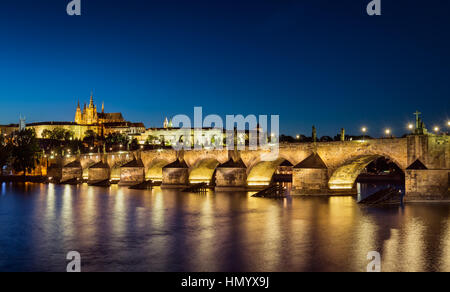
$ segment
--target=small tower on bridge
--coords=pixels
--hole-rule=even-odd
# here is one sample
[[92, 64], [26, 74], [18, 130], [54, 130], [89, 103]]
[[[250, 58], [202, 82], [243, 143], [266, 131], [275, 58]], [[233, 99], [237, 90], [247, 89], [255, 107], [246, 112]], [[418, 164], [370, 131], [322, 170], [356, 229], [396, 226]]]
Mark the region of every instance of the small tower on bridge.
[[425, 124], [420, 116], [422, 113], [418, 111], [417, 110], [414, 114], [416, 118], [416, 128], [414, 132], [415, 135], [426, 135], [428, 132], [426, 128]]

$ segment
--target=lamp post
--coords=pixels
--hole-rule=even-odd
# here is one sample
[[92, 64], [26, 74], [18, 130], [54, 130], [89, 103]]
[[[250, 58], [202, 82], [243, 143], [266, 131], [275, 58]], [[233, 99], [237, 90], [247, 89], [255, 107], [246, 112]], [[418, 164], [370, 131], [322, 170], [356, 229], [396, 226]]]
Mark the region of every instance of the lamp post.
[[367, 128], [365, 127], [364, 126], [361, 130], [363, 134], [363, 142], [365, 139], [365, 135], [367, 131]]
[[435, 128], [434, 126], [434, 132], [437, 134], [439, 134], [440, 128], [436, 126]]
[[390, 129], [386, 129], [385, 132], [385, 133], [388, 139], [389, 137], [390, 139], [391, 131]]

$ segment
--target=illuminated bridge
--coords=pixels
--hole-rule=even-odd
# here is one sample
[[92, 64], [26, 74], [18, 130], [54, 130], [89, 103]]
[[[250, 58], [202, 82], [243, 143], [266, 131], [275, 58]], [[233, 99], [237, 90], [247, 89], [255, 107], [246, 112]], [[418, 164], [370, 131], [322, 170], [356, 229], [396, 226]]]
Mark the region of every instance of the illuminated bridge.
[[275, 177], [292, 177], [292, 193], [297, 194], [305, 194], [354, 193], [357, 179], [372, 162], [383, 159], [397, 166], [405, 175], [406, 200], [437, 199], [449, 199], [450, 136], [412, 135], [406, 138], [392, 139], [378, 139], [362, 141], [280, 144], [278, 160], [265, 162], [263, 158], [267, 151], [260, 150], [252, 151], [248, 150], [230, 153], [226, 150], [194, 150], [181, 153], [171, 150], [160, 150], [112, 153], [104, 154], [88, 154], [66, 158], [62, 161], [49, 161], [55, 165], [60, 165], [61, 170], [50, 171], [49, 176], [56, 177], [62, 182], [76, 179], [91, 181], [107, 180], [124, 185], [131, 185], [141, 183], [146, 180], [161, 181], [163, 188], [183, 188], [190, 184], [205, 183], [211, 184], [218, 191], [233, 191], [263, 188], [273, 182]]

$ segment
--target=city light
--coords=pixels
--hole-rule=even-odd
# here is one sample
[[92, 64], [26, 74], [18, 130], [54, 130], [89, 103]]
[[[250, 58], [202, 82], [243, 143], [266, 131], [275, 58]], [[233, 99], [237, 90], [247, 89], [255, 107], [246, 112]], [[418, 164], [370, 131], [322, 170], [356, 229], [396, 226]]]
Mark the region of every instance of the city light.
[[434, 132], [438, 133], [440, 130], [440, 128], [436, 126], [435, 128], [434, 126]]
[[413, 124], [409, 124], [408, 127], [408, 129], [413, 130], [414, 129], [414, 125]]
[[362, 130], [363, 135], [362, 139], [364, 142], [365, 138], [365, 135], [367, 131], [367, 127], [362, 127], [361, 132]]
[[390, 129], [386, 129], [385, 132], [385, 133], [388, 137], [391, 133], [391, 130]]

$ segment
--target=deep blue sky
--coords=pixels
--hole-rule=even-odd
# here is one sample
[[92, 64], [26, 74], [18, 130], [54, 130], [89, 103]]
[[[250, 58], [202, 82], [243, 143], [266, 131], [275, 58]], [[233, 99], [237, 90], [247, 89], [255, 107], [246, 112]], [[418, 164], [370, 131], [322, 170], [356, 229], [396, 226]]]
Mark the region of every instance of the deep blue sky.
[[77, 99], [87, 103], [91, 89], [99, 106], [104, 99], [108, 112], [122, 111], [126, 119], [144, 122], [147, 127], [161, 126], [165, 117], [181, 113], [192, 115], [194, 106], [203, 106], [205, 114], [280, 114], [282, 132], [294, 135], [298, 133], [310, 134], [312, 124], [316, 125], [319, 135], [335, 135], [342, 126], [355, 135], [363, 124], [369, 127], [371, 136], [380, 135], [385, 127], [391, 127], [396, 134], [402, 134], [407, 123], [413, 120], [413, 111], [421, 110], [429, 128], [435, 124], [443, 125], [450, 115], [450, 2], [446, 0], [412, 1], [400, 0], [383, 0], [383, 17], [370, 17], [364, 12], [369, 0], [306, 0], [302, 1], [194, 0], [123, 1], [82, 0], [82, 17], [68, 17], [65, 11], [68, 0], [1, 0], [0, 12], [0, 124], [17, 122], [19, 114], [25, 115], [28, 122], [47, 121], [73, 121]]

